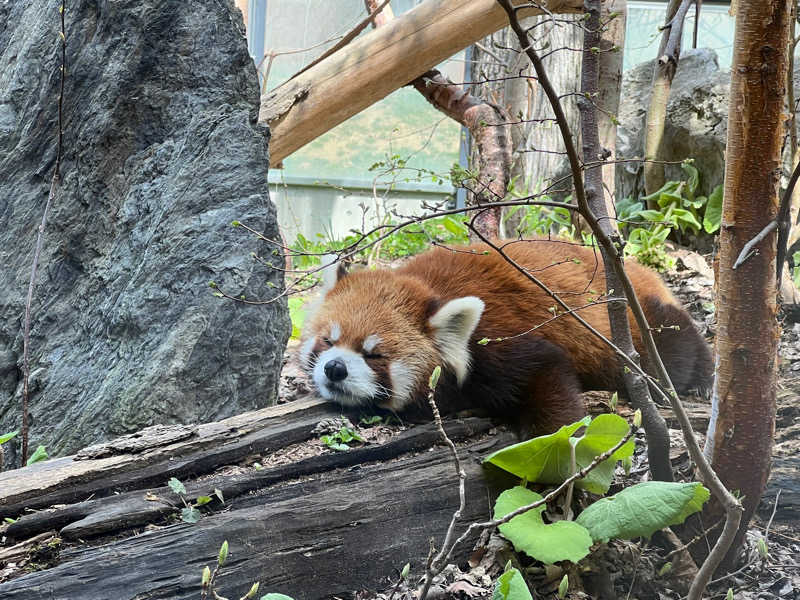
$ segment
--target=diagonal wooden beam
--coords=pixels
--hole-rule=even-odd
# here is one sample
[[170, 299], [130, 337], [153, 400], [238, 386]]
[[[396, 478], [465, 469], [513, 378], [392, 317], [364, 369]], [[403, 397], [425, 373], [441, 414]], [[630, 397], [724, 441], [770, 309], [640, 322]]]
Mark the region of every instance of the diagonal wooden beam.
[[[272, 137], [270, 145], [270, 161], [274, 165], [322, 134], [420, 76], [436, 65], [474, 42], [507, 25], [506, 14], [495, 0], [427, 0], [421, 4], [393, 20], [390, 24], [370, 32], [297, 76], [262, 96], [259, 122], [270, 126]], [[517, 0], [514, 4], [521, 5], [520, 16], [553, 13], [574, 13], [583, 10], [583, 0], [541, 0], [537, 4]]]

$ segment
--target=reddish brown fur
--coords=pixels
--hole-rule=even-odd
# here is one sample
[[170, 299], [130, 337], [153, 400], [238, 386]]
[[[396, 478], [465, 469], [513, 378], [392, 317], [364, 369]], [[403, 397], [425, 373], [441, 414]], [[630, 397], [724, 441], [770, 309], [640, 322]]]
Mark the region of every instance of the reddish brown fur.
[[[578, 419], [584, 412], [579, 396], [580, 389], [617, 389], [618, 363], [610, 348], [567, 314], [525, 335], [486, 345], [476, 344], [479, 339], [515, 336], [552, 318], [555, 303], [547, 294], [513, 268], [494, 250], [484, 255], [485, 246], [477, 245], [455, 251], [438, 248], [419, 256], [395, 271], [361, 271], [344, 276], [329, 293], [311, 324], [311, 331], [323, 337], [331, 321], [342, 324], [339, 343], [358, 351], [367, 335], [376, 334], [381, 337], [380, 354], [406, 362], [417, 373], [417, 398], [423, 399], [428, 375], [440, 359], [427, 321], [442, 303], [464, 296], [476, 296], [485, 302], [484, 312], [468, 346], [472, 356], [470, 375], [460, 390], [451, 374], [445, 377], [437, 397], [448, 409], [480, 406], [510, 418], [520, 418], [542, 431]], [[630, 261], [626, 266], [652, 327], [679, 324], [681, 331], [665, 330], [656, 339], [678, 391], [707, 387], [711, 371], [710, 351], [688, 316], [656, 273]], [[504, 248], [508, 255], [546, 284], [573, 308], [588, 304], [605, 290], [604, 272], [599, 256], [591, 249], [560, 241], [532, 240], [511, 243]], [[582, 309], [579, 313], [606, 337], [610, 337], [606, 304], [599, 304]], [[640, 333], [629, 311], [629, 319], [636, 348], [644, 356]], [[368, 361], [373, 370], [384, 372], [388, 365]]]

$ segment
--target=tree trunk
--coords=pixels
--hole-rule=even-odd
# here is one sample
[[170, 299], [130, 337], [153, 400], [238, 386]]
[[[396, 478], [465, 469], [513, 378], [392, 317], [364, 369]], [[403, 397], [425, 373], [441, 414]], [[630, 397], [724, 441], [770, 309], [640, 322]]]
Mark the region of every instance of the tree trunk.
[[[627, 17], [627, 0], [606, 0], [601, 7], [601, 22], [606, 24], [601, 32], [599, 62], [598, 106], [602, 108], [598, 113], [599, 142], [604, 153], [609, 152], [609, 163], [603, 167], [602, 179], [604, 190], [604, 198], [608, 215], [615, 216], [615, 177], [616, 165], [613, 161], [617, 159], [616, 149], [617, 119], [620, 102], [623, 59], [623, 50], [625, 43], [625, 29]], [[611, 19], [612, 13], [617, 15]]]
[[[660, 151], [666, 119], [666, 108], [672, 83], [677, 67], [681, 47], [684, 12], [682, 16], [677, 15], [682, 0], [670, 0], [666, 12], [665, 25], [653, 74], [653, 87], [647, 114], [644, 153], [646, 161], [643, 168], [646, 194], [651, 194], [663, 186], [665, 182], [664, 165], [656, 162], [660, 157]], [[657, 208], [656, 205], [648, 208]]]
[[[594, 50], [601, 46], [601, 0], [587, 0], [585, 5], [588, 17], [584, 33], [581, 84], [582, 95], [578, 99], [581, 121], [583, 164], [598, 162], [602, 154], [599, 133], [599, 117], [602, 113], [591, 99], [600, 97], [599, 88], [600, 54]], [[669, 452], [669, 435], [665, 422], [651, 398], [646, 380], [630, 369], [620, 369], [631, 404], [641, 410], [643, 422], [647, 436], [649, 465], [654, 479], [664, 481], [673, 481]], [[609, 211], [605, 201], [603, 189], [603, 166], [587, 167], [584, 173], [584, 185], [588, 206], [598, 224], [608, 237], [619, 240], [619, 233], [615, 221], [608, 217], [616, 213]], [[634, 347], [629, 324], [627, 303], [623, 301], [607, 303], [609, 321], [613, 342], [638, 364], [639, 356]], [[602, 245], [600, 249], [605, 269], [606, 288], [610, 295], [618, 296], [623, 287], [620, 278], [611, 266], [614, 259]]]
[[724, 197], [720, 244], [717, 310], [718, 320], [716, 374], [713, 395], [713, 411], [705, 451], [726, 487], [741, 493], [745, 510], [737, 538], [725, 562], [730, 566], [768, 479], [775, 422], [776, 364], [779, 331], [776, 319], [775, 231], [757, 245], [755, 253], [734, 271], [733, 266], [744, 245], [775, 219], [777, 213], [790, 14], [790, 0], [764, 0], [738, 4], [731, 85]]

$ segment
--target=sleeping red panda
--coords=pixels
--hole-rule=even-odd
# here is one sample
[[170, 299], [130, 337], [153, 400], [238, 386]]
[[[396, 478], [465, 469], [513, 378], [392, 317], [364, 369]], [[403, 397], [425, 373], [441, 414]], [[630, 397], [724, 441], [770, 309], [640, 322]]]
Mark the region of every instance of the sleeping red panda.
[[[436, 364], [443, 368], [435, 398], [442, 412], [477, 408], [512, 421], [530, 433], [547, 433], [586, 414], [579, 392], [590, 389], [616, 390], [622, 387], [617, 360], [610, 348], [567, 314], [529, 332], [552, 317], [553, 300], [486, 245], [478, 244], [458, 249], [437, 248], [420, 255], [397, 269], [326, 273], [324, 297], [316, 313], [308, 319], [299, 358], [323, 397], [338, 401], [347, 407], [374, 405], [398, 413], [420, 408], [425, 412], [428, 379]], [[713, 364], [709, 348], [689, 317], [656, 273], [631, 261], [626, 266], [654, 334], [662, 359], [677, 391], [708, 390]], [[523, 240], [506, 245], [504, 252], [546, 284], [573, 308], [588, 304], [606, 289], [602, 262], [593, 249], [558, 240]], [[600, 303], [581, 309], [579, 314], [610, 339], [606, 304]], [[629, 311], [634, 343], [640, 355], [645, 355], [638, 329]], [[480, 345], [482, 339], [505, 339]]]

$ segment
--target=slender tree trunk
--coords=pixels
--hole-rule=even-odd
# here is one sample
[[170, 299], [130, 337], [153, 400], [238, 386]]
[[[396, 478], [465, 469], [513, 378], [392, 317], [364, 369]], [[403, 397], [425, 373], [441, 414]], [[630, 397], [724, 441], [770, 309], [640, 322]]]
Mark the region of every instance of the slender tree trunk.
[[600, 144], [604, 152], [609, 152], [609, 163], [603, 167], [602, 179], [604, 190], [604, 197], [608, 214], [615, 215], [615, 185], [616, 157], [617, 116], [619, 111], [621, 90], [623, 57], [623, 50], [625, 43], [625, 29], [627, 17], [627, 0], [607, 0], [602, 3], [600, 18], [602, 23], [607, 23], [601, 32], [599, 62], [599, 79], [597, 104], [603, 109], [597, 113]]
[[745, 510], [736, 540], [725, 563], [730, 566], [769, 476], [775, 421], [775, 397], [777, 346], [779, 330], [776, 318], [775, 231], [771, 233], [757, 245], [756, 250], [736, 271], [732, 268], [743, 246], [775, 218], [777, 213], [783, 126], [791, 0], [761, 0], [757, 2], [740, 2], [737, 11], [731, 84], [724, 197], [720, 245], [717, 307], [718, 323], [716, 367], [712, 415], [705, 451], [726, 487], [741, 493]]
[[[599, 96], [598, 88], [601, 54], [595, 50], [601, 46], [601, 15], [600, 0], [586, 0], [585, 7], [588, 18], [585, 22], [581, 84], [582, 94], [578, 100], [581, 122], [583, 164], [596, 162], [601, 152], [601, 144], [599, 134], [599, 117], [601, 113], [591, 99]], [[646, 379], [630, 369], [624, 369], [622, 375], [630, 402], [641, 411], [647, 437], [649, 464], [654, 480], [673, 481], [669, 452], [669, 437], [666, 424], [651, 399]], [[584, 187], [588, 206], [599, 225], [609, 238], [620, 240], [616, 222], [608, 218], [615, 213], [607, 211], [603, 190], [603, 166], [587, 167], [584, 174]], [[627, 302], [620, 301], [607, 304], [613, 342], [638, 364], [639, 358], [634, 346], [629, 325]], [[600, 249], [605, 269], [606, 288], [618, 296], [623, 287], [620, 278], [611, 266], [614, 259], [602, 245]]]
[[[680, 53], [684, 12], [682, 16], [677, 15], [683, 0], [670, 0], [666, 12], [665, 26], [654, 68], [652, 90], [647, 114], [644, 153], [646, 161], [655, 161], [659, 159], [666, 118], [666, 109], [672, 82], [676, 71]], [[655, 162], [644, 162], [644, 180], [646, 193], [650, 194], [662, 187], [665, 182], [664, 166]]]

